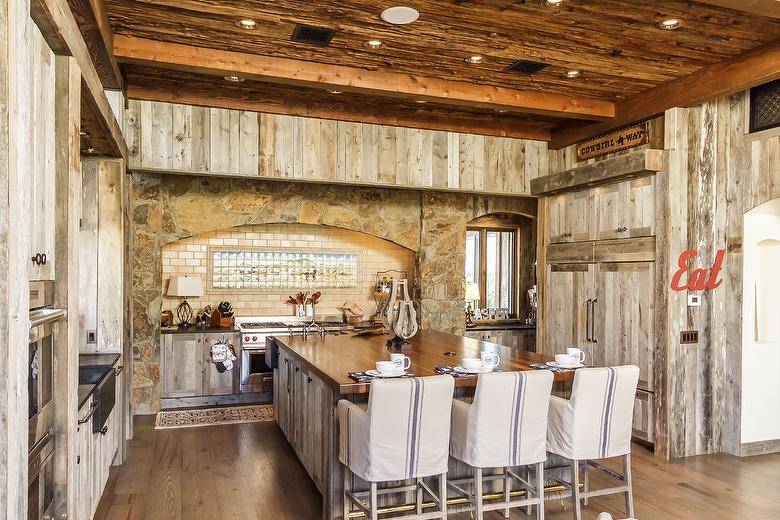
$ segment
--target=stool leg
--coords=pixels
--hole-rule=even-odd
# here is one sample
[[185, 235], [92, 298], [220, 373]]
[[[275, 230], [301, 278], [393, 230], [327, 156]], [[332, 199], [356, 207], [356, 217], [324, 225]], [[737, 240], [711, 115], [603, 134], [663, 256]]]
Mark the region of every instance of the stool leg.
[[378, 520], [378, 515], [377, 492], [377, 482], [370, 482], [370, 520]]
[[[526, 466], [524, 470], [524, 474], [526, 482], [530, 483], [531, 472], [530, 467]], [[525, 506], [525, 512], [526, 516], [531, 516], [531, 511], [532, 505]], [[532, 489], [530, 487], [526, 487], [525, 490], [526, 494], [526, 498], [530, 497]]]
[[483, 480], [482, 482], [483, 473], [481, 468], [475, 468], [475, 487], [474, 491], [475, 501], [475, 507], [477, 520], [483, 520]]
[[[504, 501], [507, 505], [509, 503], [510, 499], [511, 484], [510, 477], [508, 473], [509, 472], [508, 468], [504, 468], [504, 489], [503, 493]], [[510, 518], [510, 510], [508, 506], [504, 511], [504, 518]]]
[[416, 514], [418, 515], [422, 514], [422, 509], [423, 493], [422, 488], [420, 485], [420, 481], [419, 477], [416, 481]]
[[633, 498], [632, 480], [631, 471], [631, 455], [629, 453], [625, 455], [623, 464], [624, 466], [624, 483], [627, 487], [626, 498], [626, 505], [629, 518], [635, 518]]
[[581, 507], [579, 485], [579, 462], [576, 460], [571, 460], [571, 477], [572, 491], [573, 513], [575, 520], [581, 520]]
[[351, 500], [348, 495], [346, 491], [351, 491], [351, 482], [350, 471], [348, 467], [344, 466], [344, 476], [343, 480], [344, 482], [343, 505], [343, 516], [344, 520], [348, 520], [351, 509]]
[[544, 520], [544, 505], [545, 501], [544, 482], [544, 463], [542, 462], [537, 464], [536, 471], [536, 496], [538, 499], [538, 503], [536, 507], [537, 515], [536, 514], [537, 520]]
[[445, 472], [439, 476], [439, 496], [441, 516], [442, 520], [446, 520], [447, 516], [447, 477]]
[[587, 494], [589, 490], [589, 465], [587, 461], [585, 461], [583, 472], [583, 488], [586, 496], [582, 499], [583, 506], [588, 506], [588, 498]]

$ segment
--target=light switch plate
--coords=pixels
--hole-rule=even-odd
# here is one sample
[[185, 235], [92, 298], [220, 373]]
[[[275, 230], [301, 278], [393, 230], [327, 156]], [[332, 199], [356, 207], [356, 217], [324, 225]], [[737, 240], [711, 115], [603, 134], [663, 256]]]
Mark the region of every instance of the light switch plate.
[[687, 297], [687, 305], [690, 307], [697, 307], [701, 306], [701, 296], [697, 294], [688, 294]]

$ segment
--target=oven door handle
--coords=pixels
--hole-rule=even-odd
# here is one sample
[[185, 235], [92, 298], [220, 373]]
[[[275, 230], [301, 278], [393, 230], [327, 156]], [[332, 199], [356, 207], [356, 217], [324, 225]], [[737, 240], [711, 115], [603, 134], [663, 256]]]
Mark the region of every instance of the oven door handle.
[[90, 405], [90, 410], [86, 417], [83, 419], [78, 420], [78, 425], [81, 425], [87, 423], [92, 418], [96, 411], [98, 407], [98, 403], [93, 401]]

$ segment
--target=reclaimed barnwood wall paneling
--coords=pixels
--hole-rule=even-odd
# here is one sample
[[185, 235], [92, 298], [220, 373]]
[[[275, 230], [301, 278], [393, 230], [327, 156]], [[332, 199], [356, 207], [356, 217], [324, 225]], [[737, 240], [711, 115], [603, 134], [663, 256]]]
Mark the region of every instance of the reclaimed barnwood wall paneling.
[[0, 209], [0, 304], [3, 310], [0, 320], [0, 401], [3, 412], [0, 416], [0, 518], [26, 518], [27, 512], [28, 392], [27, 388], [29, 325], [28, 257], [30, 237], [27, 215], [29, 204], [33, 160], [31, 156], [32, 120], [31, 110], [33, 89], [25, 77], [31, 65], [31, 46], [33, 25], [28, 16], [29, 0], [9, 0], [0, 4], [0, 190], [3, 194]]
[[[724, 451], [740, 454], [742, 327], [742, 296], [743, 270], [742, 249], [744, 212], [780, 196], [780, 137], [775, 132], [750, 136], [745, 133], [746, 94], [740, 93], [692, 108], [667, 110], [667, 147], [670, 151], [665, 214], [667, 236], [658, 243], [668, 256], [663, 285], [667, 295], [667, 348], [666, 371], [669, 403], [669, 453], [673, 457]], [[694, 267], [710, 268], [718, 249], [726, 249], [721, 286], [714, 290], [702, 292], [702, 307], [686, 307], [685, 294], [668, 290], [671, 274], [677, 269], [676, 260], [682, 250], [696, 248], [700, 255], [691, 262]], [[679, 330], [699, 330], [699, 343], [695, 345], [679, 345]]]
[[545, 142], [438, 131], [357, 123], [146, 101], [130, 100], [125, 116], [124, 130], [129, 149], [129, 166], [131, 170], [161, 173], [208, 174], [220, 176], [246, 176], [292, 180], [506, 194], [530, 194], [530, 180], [547, 174], [548, 147]]
[[55, 411], [55, 510], [65, 513], [70, 518], [75, 518], [77, 486], [67, 484], [76, 482], [78, 466], [72, 462], [77, 458], [77, 425], [74, 419], [78, 412], [78, 358], [80, 341], [79, 248], [79, 230], [81, 194], [80, 120], [81, 94], [81, 75], [74, 58], [65, 56], [56, 56], [56, 89], [55, 93], [56, 111], [56, 231], [55, 253], [56, 269], [55, 306], [68, 310], [67, 321], [56, 328], [54, 340], [54, 386], [57, 390], [54, 395]]
[[93, 349], [95, 345], [87, 343], [87, 332], [97, 330], [98, 273], [98, 202], [99, 198], [98, 189], [99, 162], [93, 159], [82, 162], [81, 221], [79, 236], [79, 264], [80, 274], [79, 278], [80, 310], [79, 314], [80, 326], [80, 339], [79, 344], [82, 349]]

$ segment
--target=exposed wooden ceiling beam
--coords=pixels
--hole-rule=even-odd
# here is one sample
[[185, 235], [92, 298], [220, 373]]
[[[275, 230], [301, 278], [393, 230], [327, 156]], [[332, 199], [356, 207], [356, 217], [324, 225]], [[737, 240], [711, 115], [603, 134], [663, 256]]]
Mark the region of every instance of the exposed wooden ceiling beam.
[[780, 19], [780, 0], [697, 0], [697, 2], [731, 9], [738, 11], [749, 13], [757, 15]]
[[690, 75], [639, 93], [617, 104], [616, 109], [616, 117], [611, 121], [584, 126], [580, 124], [565, 124], [553, 130], [553, 135], [550, 145], [550, 149], [558, 149], [632, 123], [649, 119], [659, 115], [669, 108], [694, 106], [710, 100], [729, 95], [780, 78], [780, 40], [767, 45], [760, 47], [732, 59], [706, 67]]
[[428, 106], [417, 110], [393, 104], [376, 103], [376, 99], [361, 103], [341, 96], [327, 96], [320, 94], [303, 94], [291, 91], [285, 96], [280, 96], [259, 87], [256, 95], [249, 95], [240, 88], [215, 81], [211, 82], [171, 82], [150, 80], [138, 81], [129, 74], [127, 92], [128, 99], [157, 101], [286, 115], [435, 130], [543, 141], [550, 141], [550, 124], [494, 114], [478, 114], [445, 110]]
[[120, 126], [116, 119], [106, 96], [103, 85], [99, 77], [74, 17], [66, 0], [32, 0], [31, 5], [31, 15], [48, 44], [57, 54], [65, 54], [73, 56], [81, 72], [83, 97], [96, 119], [95, 123], [110, 147], [106, 152], [110, 156], [127, 160], [127, 146]]
[[116, 35], [114, 39], [114, 54], [120, 62], [142, 64], [220, 76], [233, 75], [282, 84], [311, 86], [316, 85], [322, 88], [334, 88], [348, 92], [412, 99], [418, 99], [455, 106], [477, 108], [500, 108], [515, 112], [569, 117], [577, 119], [603, 120], [614, 116], [614, 103], [573, 96], [519, 90], [425, 77], [417, 75], [309, 62], [301, 60], [255, 55]]
[[67, 0], [84, 40], [93, 59], [96, 70], [105, 88], [119, 90], [123, 88], [122, 76], [113, 54], [113, 37], [102, 0]]

